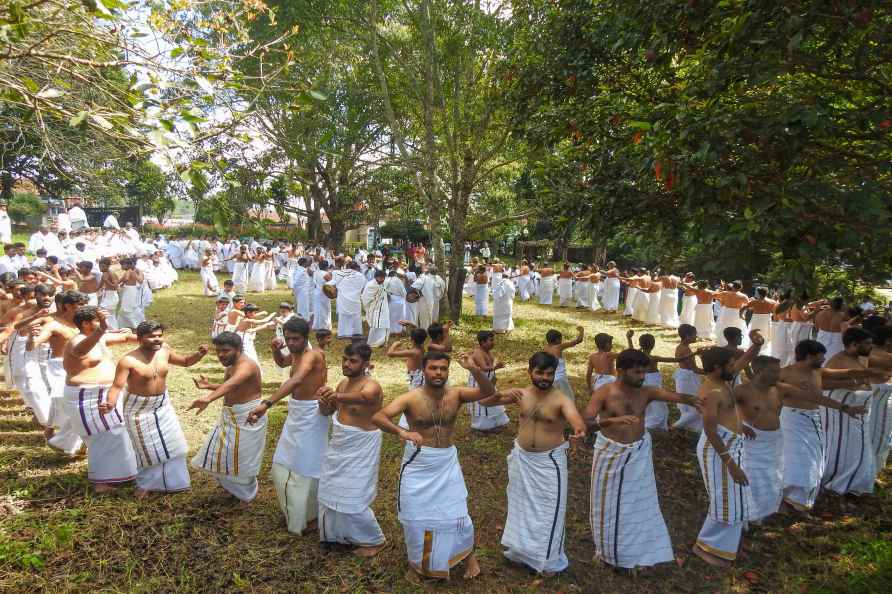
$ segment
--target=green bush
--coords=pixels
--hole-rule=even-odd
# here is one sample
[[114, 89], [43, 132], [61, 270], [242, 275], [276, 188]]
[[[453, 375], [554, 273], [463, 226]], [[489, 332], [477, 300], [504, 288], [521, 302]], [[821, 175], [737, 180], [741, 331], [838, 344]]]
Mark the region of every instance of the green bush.
[[40, 217], [47, 208], [36, 194], [19, 192], [13, 194], [8, 205], [8, 212], [11, 219], [17, 223], [24, 223], [31, 219]]

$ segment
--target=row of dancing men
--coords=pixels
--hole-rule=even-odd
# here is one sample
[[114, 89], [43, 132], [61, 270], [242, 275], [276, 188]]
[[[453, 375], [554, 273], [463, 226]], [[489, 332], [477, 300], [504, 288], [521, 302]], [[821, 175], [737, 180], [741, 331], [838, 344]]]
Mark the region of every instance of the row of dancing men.
[[[387, 351], [406, 360], [410, 389], [385, 405], [382, 389], [370, 374], [371, 348], [363, 341], [351, 341], [342, 352], [342, 381], [329, 387], [324, 343], [309, 347], [309, 323], [291, 316], [272, 345], [277, 364], [290, 368], [289, 378], [270, 394], [261, 394], [260, 366], [245, 354], [241, 335], [224, 329], [212, 341], [224, 374], [218, 383], [198, 375], [195, 386], [208, 392], [189, 406], [200, 413], [220, 399], [220, 418], [191, 460], [191, 467], [212, 475], [224, 489], [246, 504], [256, 498], [269, 410], [287, 397], [287, 416], [274, 453], [270, 474], [289, 532], [302, 533], [316, 525], [321, 541], [350, 544], [361, 557], [377, 554], [386, 540], [370, 506], [376, 498], [382, 431], [405, 441], [398, 486], [398, 511], [410, 566], [425, 576], [448, 577], [451, 568], [464, 560], [466, 578], [479, 574], [466, 488], [452, 437], [461, 405], [519, 408], [518, 434], [508, 462], [508, 511], [501, 542], [508, 559], [548, 573], [564, 570], [569, 563], [564, 550], [569, 447], [595, 433], [589, 514], [596, 556], [608, 564], [628, 569], [672, 561], [674, 553], [660, 509], [652, 459], [652, 444], [646, 421], [649, 407], [671, 403], [690, 407], [703, 423], [696, 453], [710, 505], [693, 551], [708, 563], [722, 565], [735, 559], [746, 524], [778, 512], [783, 501], [798, 511], [812, 507], [820, 488], [841, 493], [868, 493], [888, 451], [889, 428], [883, 424], [889, 401], [890, 333], [883, 317], [845, 329], [842, 350], [825, 362], [826, 348], [809, 339], [796, 344], [794, 364], [783, 367], [777, 358], [759, 354], [765, 343], [758, 330], [751, 331], [749, 349], [739, 348], [739, 329], [728, 329], [729, 346], [692, 350], [697, 328], [682, 324], [674, 362], [701, 380], [698, 386], [671, 392], [646, 382], [661, 359], [649, 355], [654, 337], [642, 334], [638, 347], [615, 352], [609, 334], [595, 336], [597, 351], [588, 358], [592, 397], [582, 414], [556, 382], [563, 351], [584, 342], [582, 328], [572, 341], [551, 330], [541, 351], [529, 357], [527, 386], [496, 389], [494, 373], [505, 365], [493, 355], [495, 334], [482, 331], [477, 350], [456, 357], [469, 376], [468, 386], [449, 385], [449, 345]], [[132, 333], [111, 332], [106, 311], [83, 304], [86, 298], [77, 291], [62, 291], [55, 312], [30, 322], [31, 335], [49, 335], [64, 368], [63, 407], [73, 431], [88, 445], [88, 476], [99, 492], [136, 479], [136, 496], [189, 489], [188, 448], [167, 391], [169, 366], [193, 366], [209, 352], [203, 345], [183, 356], [165, 344], [163, 326], [147, 320]], [[114, 362], [106, 345], [134, 341], [138, 347]], [[32, 308], [49, 309], [45, 297]]]

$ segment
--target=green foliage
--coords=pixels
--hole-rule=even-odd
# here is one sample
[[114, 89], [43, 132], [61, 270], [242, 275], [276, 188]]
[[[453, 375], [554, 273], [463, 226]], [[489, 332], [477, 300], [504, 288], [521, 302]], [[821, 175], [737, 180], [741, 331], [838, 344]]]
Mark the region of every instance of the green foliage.
[[425, 242], [429, 241], [430, 233], [416, 220], [399, 220], [388, 222], [378, 229], [382, 237], [407, 241], [412, 243]]
[[8, 204], [8, 212], [11, 219], [18, 223], [23, 223], [40, 216], [45, 212], [46, 208], [38, 195], [30, 193], [20, 192], [14, 192]]
[[45, 558], [49, 555], [57, 554], [61, 550], [70, 548], [74, 537], [75, 527], [73, 523], [62, 522], [58, 524], [41, 526], [29, 540], [21, 540], [17, 538], [12, 538], [4, 529], [0, 528], [0, 563], [18, 567], [22, 569], [41, 571], [45, 566]]

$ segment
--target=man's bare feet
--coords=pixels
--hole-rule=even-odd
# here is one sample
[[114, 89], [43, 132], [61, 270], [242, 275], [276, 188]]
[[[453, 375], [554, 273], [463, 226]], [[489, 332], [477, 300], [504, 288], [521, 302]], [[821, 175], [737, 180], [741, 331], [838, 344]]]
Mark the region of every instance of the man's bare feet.
[[147, 490], [136, 488], [134, 491], [134, 495], [135, 499], [140, 500], [144, 499], [148, 497], [150, 492]]
[[363, 557], [368, 558], [373, 557], [376, 555], [387, 546], [387, 543], [383, 543], [379, 545], [369, 546], [362, 546], [358, 547], [353, 550], [353, 554], [359, 557]]
[[466, 560], [466, 568], [463, 577], [465, 579], [472, 579], [480, 575], [481, 570], [478, 562], [475, 555], [472, 552]]
[[94, 492], [97, 494], [106, 494], [111, 493], [115, 491], [115, 487], [107, 484], [98, 483], [94, 485]]
[[317, 530], [318, 526], [318, 518], [313, 519], [308, 521], [306, 526], [301, 532], [301, 536], [308, 534]]
[[727, 567], [731, 565], [731, 563], [707, 552], [695, 544], [692, 548], [692, 552], [695, 554], [708, 564], [719, 567]]

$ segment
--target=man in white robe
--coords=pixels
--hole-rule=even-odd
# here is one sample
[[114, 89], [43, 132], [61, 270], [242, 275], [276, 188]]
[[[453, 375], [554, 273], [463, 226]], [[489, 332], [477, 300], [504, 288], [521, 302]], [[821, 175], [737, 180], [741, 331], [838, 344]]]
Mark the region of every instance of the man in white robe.
[[308, 258], [301, 256], [298, 260], [291, 279], [291, 286], [294, 296], [296, 308], [296, 315], [310, 322], [312, 313], [311, 304], [311, 292], [314, 288], [313, 277], [311, 277], [308, 270], [309, 262]]
[[504, 275], [501, 266], [497, 266], [493, 273], [492, 282], [493, 286], [492, 290], [493, 296], [493, 331], [498, 333], [509, 332], [514, 329], [513, 314], [513, 302], [515, 294], [515, 287], [513, 282]]
[[365, 277], [360, 273], [358, 263], [350, 262], [345, 269], [334, 272], [331, 283], [337, 287], [336, 309], [338, 318], [337, 329], [337, 338], [351, 338], [357, 336], [362, 336], [363, 332], [361, 313], [361, 295], [366, 283]]
[[426, 269], [424, 269], [419, 277], [412, 283], [412, 288], [416, 289], [420, 294], [420, 298], [415, 304], [417, 319], [416, 325], [421, 328], [427, 328], [434, 321], [433, 316], [433, 308], [436, 297], [435, 286], [435, 282]]
[[389, 335], [390, 323], [388, 293], [384, 283], [386, 277], [384, 270], [373, 268], [373, 279], [367, 282], [362, 292], [362, 301], [366, 319], [369, 329], [367, 343], [370, 347], [374, 348], [385, 344]]
[[7, 205], [4, 203], [0, 203], [0, 243], [5, 244], [9, 243], [12, 237], [11, 226], [11, 220], [7, 211]]
[[431, 267], [429, 273], [434, 282], [433, 299], [432, 321], [436, 322], [440, 320], [441, 308], [441, 303], [444, 303], [443, 298], [447, 293], [447, 286], [445, 280], [439, 274], [436, 268]]
[[399, 323], [404, 319], [405, 313], [405, 307], [406, 289], [403, 279], [397, 275], [397, 270], [391, 270], [388, 275], [384, 283], [384, 287], [388, 294], [390, 329], [390, 335], [397, 335], [402, 334], [405, 330], [404, 326]]

